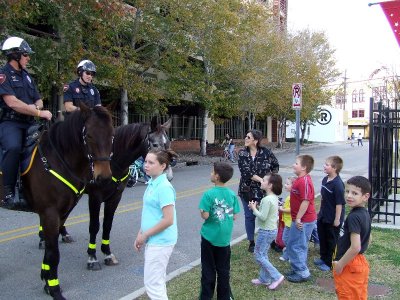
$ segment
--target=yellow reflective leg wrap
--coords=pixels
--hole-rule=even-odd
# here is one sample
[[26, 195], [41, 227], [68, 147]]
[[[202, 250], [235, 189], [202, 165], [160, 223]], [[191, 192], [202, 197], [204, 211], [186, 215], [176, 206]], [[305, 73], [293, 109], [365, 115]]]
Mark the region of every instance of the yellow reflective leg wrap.
[[53, 287], [59, 285], [59, 280], [57, 279], [54, 279], [46, 281], [48, 282], [48, 286], [51, 287]]
[[50, 266], [46, 264], [42, 263], [42, 270], [49, 271], [50, 270]]
[[103, 238], [102, 243], [104, 245], [109, 245], [110, 243], [110, 241], [108, 240], [104, 240]]
[[91, 249], [96, 249], [96, 244], [89, 243], [88, 248]]
[[43, 229], [43, 227], [41, 226], [39, 226], [39, 231], [42, 231]]

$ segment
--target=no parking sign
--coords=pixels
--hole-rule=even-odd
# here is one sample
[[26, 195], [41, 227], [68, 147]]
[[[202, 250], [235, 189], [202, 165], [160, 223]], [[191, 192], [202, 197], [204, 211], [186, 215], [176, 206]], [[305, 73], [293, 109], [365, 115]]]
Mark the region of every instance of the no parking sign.
[[295, 109], [301, 109], [302, 105], [302, 84], [300, 83], [294, 83], [292, 86], [292, 98], [293, 96], [292, 104], [292, 108]]

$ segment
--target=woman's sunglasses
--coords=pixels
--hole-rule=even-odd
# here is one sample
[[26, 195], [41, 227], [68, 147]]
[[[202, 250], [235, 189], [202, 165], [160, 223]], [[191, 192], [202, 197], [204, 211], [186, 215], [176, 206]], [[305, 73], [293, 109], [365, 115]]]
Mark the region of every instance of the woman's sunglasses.
[[84, 72], [86, 73], [84, 74], [89, 75], [93, 77], [95, 76], [95, 72], [87, 71]]

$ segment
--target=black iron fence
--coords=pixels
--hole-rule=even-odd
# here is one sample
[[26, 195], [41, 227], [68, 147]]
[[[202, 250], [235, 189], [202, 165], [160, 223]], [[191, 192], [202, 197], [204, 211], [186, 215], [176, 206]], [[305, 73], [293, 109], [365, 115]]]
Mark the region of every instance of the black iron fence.
[[392, 225], [396, 224], [396, 217], [400, 217], [400, 194], [399, 185], [400, 181], [399, 174], [399, 158], [400, 111], [397, 105], [397, 101], [374, 102], [374, 98], [370, 98], [370, 112], [369, 167], [369, 177], [372, 188], [371, 196], [368, 205], [369, 211], [375, 222], [380, 222]]

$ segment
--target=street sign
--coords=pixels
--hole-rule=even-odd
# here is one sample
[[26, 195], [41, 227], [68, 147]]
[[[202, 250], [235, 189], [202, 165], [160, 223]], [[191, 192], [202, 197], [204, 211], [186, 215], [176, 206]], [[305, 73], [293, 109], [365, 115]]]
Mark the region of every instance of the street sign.
[[301, 109], [302, 105], [302, 84], [300, 83], [294, 83], [292, 86], [292, 98], [293, 96], [292, 104], [292, 108], [295, 109]]

